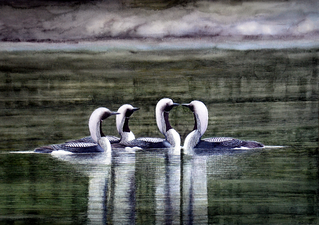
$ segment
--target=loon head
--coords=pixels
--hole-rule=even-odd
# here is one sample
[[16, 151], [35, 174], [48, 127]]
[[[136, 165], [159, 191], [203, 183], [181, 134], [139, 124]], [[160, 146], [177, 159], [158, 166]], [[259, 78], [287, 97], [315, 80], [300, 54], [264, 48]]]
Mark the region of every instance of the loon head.
[[161, 133], [162, 133], [165, 137], [168, 130], [172, 129], [172, 128], [169, 122], [169, 113], [172, 108], [179, 105], [178, 103], [174, 103], [171, 99], [167, 98], [163, 98], [157, 103], [155, 113], [156, 111], [156, 119], [157, 125]]
[[104, 136], [105, 136], [102, 131], [102, 126], [101, 128], [102, 123], [101, 122], [105, 119], [112, 115], [114, 115], [118, 114], [118, 112], [114, 112], [104, 107], [100, 107], [93, 111], [93, 112], [90, 117], [89, 122], [89, 126], [90, 134], [93, 140], [98, 143], [100, 138]]
[[127, 140], [125, 141], [129, 141], [136, 138], [135, 137], [134, 134], [130, 131], [129, 126], [129, 119], [132, 114], [136, 111], [140, 109], [132, 106], [133, 105], [128, 104], [124, 104], [118, 109], [118, 113], [119, 113], [116, 117], [116, 124], [117, 130], [121, 137], [124, 138], [124, 136], [128, 136], [124, 135], [124, 131], [125, 132], [132, 134], [130, 136], [132, 137], [126, 137], [125, 139], [129, 138], [131, 140]]
[[187, 107], [193, 112], [194, 116], [195, 124], [193, 130], [197, 130], [200, 132], [201, 136], [205, 133], [208, 125], [208, 112], [207, 108], [203, 102], [196, 100], [195, 100], [187, 104], [182, 104], [182, 105]]

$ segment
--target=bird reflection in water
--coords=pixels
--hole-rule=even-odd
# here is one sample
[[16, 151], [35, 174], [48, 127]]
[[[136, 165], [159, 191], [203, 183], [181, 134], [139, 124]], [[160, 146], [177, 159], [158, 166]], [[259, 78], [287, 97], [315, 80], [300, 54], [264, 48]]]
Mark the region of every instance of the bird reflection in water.
[[[208, 221], [207, 216], [207, 209], [208, 205], [207, 194], [206, 156], [195, 156], [184, 159], [179, 156], [162, 153], [139, 152], [134, 153], [124, 150], [120, 150], [122, 151], [91, 154], [83, 154], [53, 155], [58, 159], [69, 162], [75, 165], [76, 169], [89, 177], [87, 218], [91, 224], [102, 223], [115, 223], [134, 224], [137, 220], [141, 221], [144, 206], [148, 207], [147, 202], [152, 202], [154, 217], [147, 218], [153, 222], [162, 224], [173, 223], [181, 224], [182, 222], [197, 223], [205, 223]], [[143, 169], [143, 174], [138, 171]], [[144, 173], [150, 173], [146, 176]]]

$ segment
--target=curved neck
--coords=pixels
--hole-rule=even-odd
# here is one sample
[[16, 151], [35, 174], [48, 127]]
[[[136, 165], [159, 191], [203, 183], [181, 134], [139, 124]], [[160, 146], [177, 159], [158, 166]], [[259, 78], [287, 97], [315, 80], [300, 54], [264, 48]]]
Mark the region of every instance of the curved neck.
[[206, 130], [206, 128], [202, 127], [202, 122], [199, 115], [196, 113], [194, 113], [194, 126], [193, 131], [196, 131], [194, 130], [198, 131], [198, 132], [200, 136], [201, 137], [204, 133]]
[[197, 119], [199, 118], [197, 118], [195, 113], [193, 113], [194, 117], [194, 123], [195, 121], [193, 130], [199, 130], [197, 124]]
[[125, 144], [126, 144], [130, 141], [134, 140], [135, 139], [135, 135], [130, 131], [129, 124], [129, 117], [123, 117], [119, 124], [118, 124], [117, 128], [118, 132], [121, 137], [120, 143]]
[[194, 112], [194, 127], [192, 131], [187, 135], [185, 139], [183, 148], [184, 150], [184, 154], [188, 154], [192, 155], [194, 151], [195, 146], [199, 143], [202, 135], [201, 132], [201, 122], [198, 115]]
[[125, 117], [123, 127], [123, 132], [130, 132], [129, 123], [129, 118]]
[[156, 120], [158, 128], [162, 134], [166, 137], [167, 135], [167, 130], [168, 132], [172, 128], [169, 122], [169, 112], [163, 111], [162, 112], [158, 112], [156, 115]]
[[120, 143], [123, 144], [129, 144], [129, 142], [135, 139], [135, 135], [131, 132], [123, 132], [121, 135]]
[[187, 135], [185, 139], [183, 148], [184, 150], [184, 154], [188, 154], [192, 155], [194, 151], [194, 147], [200, 142], [201, 135], [198, 129], [194, 130]]
[[172, 129], [172, 128], [169, 121], [169, 112], [165, 112], [164, 110], [163, 114], [165, 125], [165, 130], [166, 132], [171, 129]]
[[172, 155], [180, 155], [181, 151], [181, 140], [180, 136], [176, 130], [172, 129], [170, 129], [167, 133], [167, 140], [171, 145], [171, 147], [169, 149], [169, 154]]
[[126, 117], [126, 116], [122, 114], [123, 115], [117, 115], [116, 120], [116, 124], [117, 130], [120, 135], [124, 132], [130, 132], [129, 123], [129, 118], [131, 117]]
[[102, 130], [102, 121], [99, 121], [99, 126], [100, 130], [99, 128], [100, 137], [104, 137], [105, 135]]
[[180, 148], [181, 141], [180, 136], [176, 130], [171, 127], [169, 120], [169, 112], [165, 111], [159, 112], [161, 111], [157, 111], [156, 115], [156, 119], [158, 128], [163, 135], [164, 135], [166, 139], [172, 147]]
[[97, 143], [100, 138], [104, 136], [104, 135], [102, 131], [102, 121], [97, 119], [93, 120], [90, 120], [89, 124], [90, 134], [92, 139]]
[[111, 150], [111, 146], [110, 141], [105, 137], [103, 137], [99, 139], [98, 144], [102, 147], [105, 152], [110, 152]]
[[166, 133], [166, 140], [170, 143], [172, 147], [175, 147], [180, 148], [181, 140], [180, 136], [176, 130], [171, 128], [172, 129], [169, 129]]

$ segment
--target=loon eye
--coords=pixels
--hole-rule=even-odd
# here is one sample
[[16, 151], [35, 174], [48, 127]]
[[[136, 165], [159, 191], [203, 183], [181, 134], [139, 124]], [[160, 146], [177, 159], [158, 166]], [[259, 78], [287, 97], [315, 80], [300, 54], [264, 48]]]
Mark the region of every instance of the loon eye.
[[134, 107], [132, 108], [128, 108], [125, 113], [125, 117], [127, 117], [127, 118], [131, 116], [135, 111], [139, 110], [139, 108]]
[[167, 104], [164, 109], [164, 111], [170, 111], [173, 107], [173, 105], [169, 105]]
[[101, 120], [103, 120], [109, 117], [110, 115], [110, 113], [108, 112], [104, 112], [102, 116], [101, 115]]
[[127, 109], [125, 115], [125, 117], [130, 117], [133, 113], [134, 111], [130, 109]]

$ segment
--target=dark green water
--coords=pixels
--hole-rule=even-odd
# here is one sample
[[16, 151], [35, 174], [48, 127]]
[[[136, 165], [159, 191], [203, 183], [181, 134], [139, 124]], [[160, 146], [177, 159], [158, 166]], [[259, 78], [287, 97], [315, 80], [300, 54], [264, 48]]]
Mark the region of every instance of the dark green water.
[[[91, 223], [181, 224], [185, 223], [202, 224], [220, 223], [225, 224], [317, 224], [319, 214], [318, 191], [318, 50], [279, 50], [239, 51], [202, 50], [198, 51], [179, 51], [129, 52], [123, 51], [101, 52], [0, 52], [0, 143], [0, 222], [9, 224], [40, 223], [86, 224]], [[50, 155], [34, 154], [14, 154], [9, 151], [29, 151], [38, 146], [57, 143], [89, 135], [87, 123], [91, 112], [96, 108], [102, 106], [115, 110], [123, 104], [128, 103], [140, 108], [130, 119], [131, 129], [137, 136], [161, 136], [156, 126], [153, 109], [161, 97], [169, 97], [182, 104], [195, 99], [203, 101], [209, 109], [209, 127], [204, 137], [217, 136], [227, 136], [258, 141], [270, 146], [288, 146], [284, 148], [268, 148], [256, 151], [214, 154], [208, 156], [180, 157], [171, 157], [164, 153], [137, 152], [133, 153], [123, 152], [113, 153], [112, 157], [104, 155], [54, 157]], [[190, 111], [183, 107], [178, 107], [171, 110], [171, 125], [181, 134], [182, 142], [193, 126], [193, 117]], [[104, 133], [116, 135], [115, 118], [108, 118], [103, 124]]]

